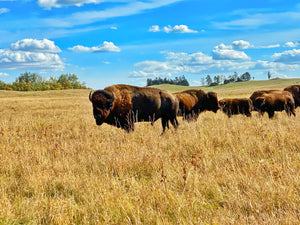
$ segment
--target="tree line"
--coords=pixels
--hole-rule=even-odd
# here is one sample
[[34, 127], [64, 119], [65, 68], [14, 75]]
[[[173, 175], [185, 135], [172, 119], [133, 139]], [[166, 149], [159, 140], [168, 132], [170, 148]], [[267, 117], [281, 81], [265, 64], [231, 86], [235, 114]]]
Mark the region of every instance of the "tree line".
[[[213, 80], [210, 75], [207, 75], [204, 79], [204, 76], [201, 80], [202, 85], [215, 86], [221, 84], [227, 84], [233, 82], [240, 82], [247, 81], [251, 80], [251, 76], [250, 73], [246, 72], [243, 74], [239, 76], [237, 72], [234, 73], [234, 74], [227, 77], [223, 75], [218, 75], [213, 77]], [[254, 77], [253, 78], [254, 80]]]
[[187, 80], [184, 75], [183, 76], [175, 77], [175, 79], [170, 79], [157, 77], [154, 79], [150, 79], [152, 78], [147, 79], [147, 86], [163, 84], [169, 84], [185, 86], [189, 86], [189, 82]]
[[58, 78], [52, 77], [51, 76], [48, 80], [39, 75], [35, 73], [26, 72], [21, 74], [20, 75], [20, 76], [16, 78], [16, 81], [12, 83], [6, 83], [2, 81], [0, 81], [0, 90], [4, 90], [25, 91], [39, 91], [52, 90], [75, 89], [85, 89], [87, 88], [85, 82], [80, 82], [78, 81], [78, 77], [74, 74], [61, 74]]

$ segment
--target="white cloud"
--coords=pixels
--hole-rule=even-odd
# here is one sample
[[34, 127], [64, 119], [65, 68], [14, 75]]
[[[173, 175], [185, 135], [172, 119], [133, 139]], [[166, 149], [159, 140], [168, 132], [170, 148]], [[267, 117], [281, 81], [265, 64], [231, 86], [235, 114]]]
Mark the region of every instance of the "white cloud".
[[59, 56], [57, 54], [45, 53], [32, 52], [18, 51], [14, 51], [10, 50], [0, 49], [0, 69], [11, 69], [26, 70], [33, 69], [31, 70], [52, 71], [58, 71], [63, 70], [64, 66], [64, 64], [61, 60]]
[[61, 52], [60, 48], [54, 44], [54, 42], [50, 40], [46, 39], [41, 40], [31, 39], [25, 39], [21, 40], [11, 44], [10, 49], [14, 51], [22, 51], [37, 52], [54, 53]]
[[285, 51], [281, 53], [274, 53], [272, 57], [275, 62], [280, 62], [288, 64], [300, 63], [300, 49], [295, 49], [291, 50]]
[[285, 47], [294, 47], [292, 48], [297, 47], [300, 45], [300, 42], [287, 42], [282, 46]]
[[104, 41], [103, 44], [95, 47], [87, 47], [80, 45], [75, 46], [71, 48], [67, 48], [75, 52], [119, 52], [122, 50], [119, 47], [115, 46], [113, 42], [110, 42]]
[[157, 25], [152, 25], [149, 29], [150, 32], [159, 32], [160, 30], [159, 26]]
[[104, 1], [102, 0], [38, 0], [39, 7], [40, 6], [49, 9], [51, 9], [53, 7], [59, 8], [65, 6], [73, 6], [71, 5], [79, 6], [83, 6], [81, 5], [85, 4], [93, 3], [96, 4]]
[[176, 25], [173, 27], [172, 28], [169, 24], [168, 26], [163, 28], [164, 32], [169, 33], [198, 33], [198, 31], [189, 29], [187, 25]]
[[0, 8], [0, 15], [5, 13], [9, 13], [7, 12], [11, 11], [7, 8]]
[[270, 62], [266, 61], [258, 60], [255, 64], [253, 68], [254, 69], [258, 70], [265, 69], [269, 69], [267, 70], [273, 69], [277, 71], [294, 71], [300, 68], [299, 67], [298, 65], [289, 65], [284, 63], [276, 62]]
[[0, 72], [0, 78], [2, 75], [2, 77], [6, 76], [5, 77], [10, 75], [7, 73]]
[[115, 26], [111, 26], [110, 29], [115, 30], [119, 29]]
[[232, 46], [227, 46], [223, 44], [219, 44], [221, 45], [215, 47], [212, 52], [213, 52], [213, 59], [218, 60], [248, 60], [250, 59], [249, 56], [247, 56], [245, 52], [239, 51], [237, 51], [232, 49], [231, 50]]
[[254, 47], [257, 49], [265, 49], [276, 48], [280, 47], [280, 44], [275, 44], [273, 45], [259, 46]]
[[53, 53], [59, 52], [61, 50], [51, 41], [46, 39], [42, 40], [28, 39], [24, 39], [14, 43], [12, 43], [10, 49], [0, 49], [0, 69], [5, 69], [28, 70], [39, 70], [43, 72], [50, 71], [60, 71], [64, 69], [64, 64], [58, 55]]
[[[117, 7], [105, 9], [106, 10], [85, 11], [74, 13], [72, 15], [64, 17], [47, 19], [40, 22], [46, 26], [55, 27], [71, 27], [81, 25], [88, 24], [107, 19], [127, 16], [134, 15], [142, 13], [147, 10], [159, 8], [177, 2], [184, 0], [150, 0], [142, 2], [140, 1], [131, 1], [127, 2], [124, 0], [124, 3]], [[108, 0], [113, 2], [117, 0], [115, 0]]]
[[238, 40], [240, 41], [233, 41], [232, 44], [233, 49], [247, 49], [253, 46], [248, 42], [243, 40]]
[[[299, 69], [299, 65], [291, 65], [279, 62], [258, 61], [254, 62], [249, 60], [245, 61], [228, 60], [217, 60], [212, 57], [201, 52], [198, 52], [190, 54], [183, 52], [175, 53], [177, 52], [162, 52], [165, 56], [165, 61], [144, 61], [137, 63], [134, 65], [137, 70], [136, 70], [131, 73], [131, 77], [136, 77], [134, 78], [142, 77], [165, 76], [170, 74], [189, 73], [193, 74], [208, 73], [223, 73], [237, 71], [266, 70], [283, 71], [294, 71]], [[229, 49], [233, 46], [227, 46], [223, 44], [216, 47], [220, 51], [231, 51], [238, 52], [231, 49]], [[228, 58], [240, 58], [240, 56], [236, 57], [232, 57], [232, 53]], [[248, 56], [244, 58], [249, 59]]]

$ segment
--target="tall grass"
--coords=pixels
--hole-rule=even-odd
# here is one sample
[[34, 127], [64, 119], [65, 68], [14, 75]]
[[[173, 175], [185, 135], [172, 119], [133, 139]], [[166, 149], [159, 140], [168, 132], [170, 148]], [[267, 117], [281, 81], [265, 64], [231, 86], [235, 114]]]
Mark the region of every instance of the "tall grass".
[[[148, 123], [137, 123], [135, 132], [128, 134], [117, 128], [105, 124], [97, 127], [93, 118], [87, 90], [63, 91], [25, 93], [13, 92], [0, 92], [0, 224], [298, 224], [300, 220], [300, 141], [299, 137], [300, 129], [299, 108], [296, 117], [288, 117], [284, 112], [275, 114], [274, 120], [269, 120], [266, 115], [262, 117], [255, 113], [249, 118], [239, 115], [229, 119], [224, 113], [203, 112], [195, 123], [188, 123], [179, 119], [180, 125], [176, 132], [172, 127], [162, 137], [160, 120], [155, 123], [153, 127]], [[247, 96], [251, 93], [241, 93]]]

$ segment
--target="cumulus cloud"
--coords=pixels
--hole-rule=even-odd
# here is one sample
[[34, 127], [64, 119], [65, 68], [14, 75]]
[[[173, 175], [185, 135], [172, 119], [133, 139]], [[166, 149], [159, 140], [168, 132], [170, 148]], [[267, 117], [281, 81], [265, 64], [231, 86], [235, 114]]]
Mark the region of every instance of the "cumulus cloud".
[[166, 26], [162, 29], [157, 25], [152, 25], [149, 29], [148, 31], [151, 32], [159, 32], [161, 31], [167, 33], [198, 33], [198, 31], [190, 29], [189, 29], [187, 25], [176, 25], [173, 27], [170, 25]]
[[60, 48], [54, 44], [54, 42], [50, 40], [46, 39], [41, 40], [31, 39], [24, 39], [22, 40], [21, 40], [11, 44], [10, 49], [14, 51], [20, 51], [39, 52], [43, 52], [54, 53], [61, 52]]
[[272, 57], [275, 62], [280, 62], [288, 64], [300, 63], [300, 49], [295, 49], [291, 50], [285, 51], [281, 53], [274, 53]]
[[253, 46], [248, 42], [243, 40], [239, 40], [237, 41], [233, 41], [232, 44], [233, 49], [247, 49]]
[[75, 46], [71, 48], [67, 48], [75, 52], [119, 52], [122, 50], [119, 47], [115, 46], [113, 42], [109, 42], [105, 41], [101, 45], [93, 47], [87, 47], [80, 45]]
[[71, 5], [79, 6], [83, 6], [81, 5], [85, 4], [93, 3], [96, 4], [104, 1], [102, 0], [38, 0], [39, 7], [40, 6], [49, 9], [53, 8], [51, 7], [59, 8], [65, 6], [73, 6]]
[[9, 76], [9, 74], [7, 73], [0, 72], [0, 77], [3, 76], [1, 77]]
[[0, 69], [10, 69], [29, 70], [31, 69], [36, 70], [40, 70], [44, 72], [49, 71], [60, 71], [64, 69], [64, 64], [57, 53], [61, 50], [51, 41], [46, 39], [42, 40], [28, 39], [24, 39], [14, 43], [12, 43], [10, 49], [0, 49]]
[[300, 45], [300, 42], [287, 42], [282, 46], [285, 47], [294, 47], [292, 48], [297, 47]]
[[250, 58], [251, 57], [247, 56], [245, 52], [233, 50], [232, 47], [233, 46], [227, 46], [223, 44], [219, 44], [221, 45], [215, 47], [212, 52], [213, 52], [213, 59], [218, 60], [249, 60]]
[[160, 30], [159, 26], [157, 25], [152, 25], [149, 29], [150, 32], [159, 32]]
[[190, 29], [189, 29], [187, 25], [176, 25], [173, 27], [169, 25], [166, 27], [164, 27], [163, 31], [167, 33], [198, 33], [198, 31]]

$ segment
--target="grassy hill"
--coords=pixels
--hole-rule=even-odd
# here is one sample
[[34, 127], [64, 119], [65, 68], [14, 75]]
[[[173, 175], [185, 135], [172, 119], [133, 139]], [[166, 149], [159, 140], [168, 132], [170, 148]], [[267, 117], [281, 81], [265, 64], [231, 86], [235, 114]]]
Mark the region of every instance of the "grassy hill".
[[206, 91], [213, 91], [217, 92], [219, 97], [249, 97], [253, 91], [257, 90], [270, 89], [282, 89], [289, 85], [296, 84], [300, 84], [300, 79], [276, 79], [272, 80], [262, 80], [242, 82], [235, 82], [223, 85], [214, 86], [210, 87], [206, 86], [182, 86], [165, 84], [150, 86], [152, 87], [161, 88], [159, 89], [167, 90], [173, 93], [183, 91], [189, 89], [202, 89]]

